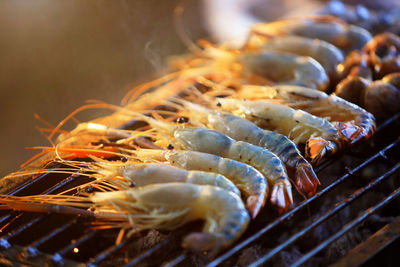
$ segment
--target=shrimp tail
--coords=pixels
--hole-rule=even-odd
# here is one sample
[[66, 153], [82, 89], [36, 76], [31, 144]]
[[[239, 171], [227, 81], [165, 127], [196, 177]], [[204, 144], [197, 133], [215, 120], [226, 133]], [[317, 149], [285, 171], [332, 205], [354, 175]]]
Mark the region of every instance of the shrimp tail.
[[250, 214], [253, 219], [255, 218], [263, 207], [265, 203], [265, 196], [263, 195], [251, 195], [253, 196], [249, 196], [246, 201], [246, 206], [249, 211]]
[[351, 144], [353, 144], [361, 140], [368, 139], [375, 131], [375, 126], [374, 124], [370, 125], [368, 124], [359, 126], [352, 123], [340, 122], [336, 122], [335, 126], [341, 135]]
[[295, 182], [297, 189], [308, 197], [310, 197], [316, 193], [317, 187], [321, 184], [315, 173], [313, 169], [309, 163], [305, 161], [306, 162], [302, 162], [297, 165], [296, 170], [295, 176], [296, 178]]
[[324, 158], [329, 155], [332, 154], [338, 149], [336, 144], [319, 137], [315, 137], [317, 138], [312, 138], [308, 140], [307, 139], [305, 151], [306, 157], [310, 159], [312, 163], [318, 165], [320, 162], [322, 158]]
[[283, 183], [275, 183], [272, 189], [271, 196], [270, 200], [272, 204], [276, 206], [278, 209], [279, 214], [283, 214], [289, 210], [293, 203], [293, 199], [291, 191], [291, 186]]
[[364, 130], [360, 127], [351, 123], [342, 122], [338, 122], [336, 123], [335, 124], [335, 128], [336, 127], [340, 134], [347, 142], [352, 143], [353, 143], [363, 138], [365, 134], [364, 135]]

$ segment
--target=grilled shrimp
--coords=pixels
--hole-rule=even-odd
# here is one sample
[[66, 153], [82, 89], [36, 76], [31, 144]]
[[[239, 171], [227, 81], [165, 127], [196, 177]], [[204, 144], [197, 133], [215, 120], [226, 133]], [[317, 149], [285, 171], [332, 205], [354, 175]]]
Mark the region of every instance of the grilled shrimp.
[[264, 36], [257, 35], [251, 37], [246, 45], [246, 50], [255, 50], [270, 51], [291, 53], [296, 55], [310, 57], [314, 59], [320, 63], [330, 78], [336, 78], [336, 68], [338, 64], [345, 60], [342, 53], [338, 48], [331, 44], [322, 40], [314, 39], [298, 36], [279, 36], [268, 38]]
[[116, 163], [118, 162], [103, 162], [105, 161], [96, 163], [97, 168], [93, 167], [88, 169], [96, 171], [96, 172], [109, 180], [111, 180], [117, 177], [123, 177], [129, 184], [133, 182], [137, 186], [143, 186], [151, 184], [162, 183], [179, 182], [206, 185], [211, 185], [220, 187], [232, 192], [240, 196], [240, 193], [237, 187], [228, 179], [223, 175], [211, 172], [201, 171], [189, 171], [176, 167], [162, 164], [150, 163], [126, 162]]
[[263, 128], [273, 129], [287, 136], [297, 144], [302, 143], [306, 143], [306, 156], [310, 158], [312, 162], [318, 164], [322, 158], [337, 151], [342, 145], [340, 135], [334, 126], [326, 120], [310, 114], [301, 110], [296, 110], [288, 106], [263, 100], [253, 101], [245, 101], [236, 99], [224, 98], [217, 98], [220, 104], [222, 109], [231, 111], [235, 114], [243, 116], [252, 121], [260, 127]]
[[294, 35], [323, 40], [330, 43], [347, 52], [354, 50], [360, 50], [372, 37], [368, 31], [358, 26], [350, 25], [339, 19], [331, 16], [308, 16], [304, 17], [289, 18], [267, 23], [255, 23], [251, 30], [252, 35], [278, 36], [287, 35]]
[[278, 52], [260, 51], [262, 52], [248, 52], [243, 54], [239, 57], [239, 61], [249, 70], [262, 77], [264, 77], [276, 84], [288, 84], [301, 85], [321, 90], [325, 90], [329, 83], [329, 79], [323, 67], [315, 60], [310, 57], [306, 57], [296, 56], [291, 54]]
[[268, 84], [279, 83], [304, 85], [322, 90], [326, 88], [329, 82], [329, 79], [322, 66], [316, 61], [309, 57], [302, 57], [286, 53], [260, 51], [254, 52], [231, 50], [224, 50], [220, 48], [209, 46], [205, 48], [203, 57], [183, 60], [183, 63], [179, 61], [177, 68], [181, 69], [180, 83], [175, 83], [174, 86], [187, 87], [192, 83], [197, 82], [204, 78], [208, 79], [223, 86], [237, 85], [242, 83], [259, 84]]
[[[372, 136], [376, 128], [374, 116], [362, 108], [334, 95], [328, 95], [323, 92], [318, 91], [308, 88], [296, 86], [276, 86], [272, 88], [265, 87], [254, 87], [256, 86], [246, 87], [242, 88], [242, 94], [251, 95], [251, 89], [256, 90], [256, 99], [278, 99], [279, 103], [283, 103], [293, 108], [302, 110], [319, 117], [325, 118], [333, 124], [341, 135], [348, 143], [353, 144], [361, 140], [367, 139]], [[266, 97], [262, 97], [262, 92], [263, 88], [265, 89]]]
[[[148, 117], [137, 113], [136, 117], [147, 122], [160, 133], [159, 137], [162, 138], [162, 135], [166, 135], [169, 141], [174, 142], [174, 145], [179, 146], [185, 149], [190, 150], [213, 154], [221, 157], [228, 158], [242, 162], [254, 167], [263, 174], [271, 185], [271, 196], [270, 201], [278, 208], [279, 212], [284, 212], [288, 210], [293, 202], [290, 182], [288, 179], [285, 167], [279, 158], [274, 154], [268, 150], [242, 141], [237, 141], [219, 132], [203, 128], [196, 128], [184, 126], [178, 126]], [[260, 183], [260, 194], [257, 204], [254, 205], [254, 209], [257, 210], [263, 206], [267, 195], [267, 183], [265, 180], [265, 184]], [[253, 210], [251, 213], [254, 214]]]
[[224, 158], [211, 154], [194, 151], [174, 150], [176, 151], [149, 149], [140, 149], [133, 152], [142, 160], [147, 160], [168, 161], [171, 165], [190, 170], [197, 170], [218, 173], [223, 175], [233, 182], [246, 198], [246, 206], [249, 211], [252, 218], [256, 217], [261, 207], [260, 202], [263, 203], [259, 198], [265, 194], [265, 177], [260, 172], [250, 165], [234, 160], [228, 158]]
[[[2, 208], [8, 208], [17, 210], [43, 212], [53, 211], [61, 213], [80, 213], [84, 215], [94, 216], [107, 222], [114, 227], [132, 228], [131, 233], [147, 229], [172, 230], [177, 228], [188, 222], [203, 219], [205, 223], [201, 233], [191, 233], [184, 237], [182, 246], [194, 252], [201, 253], [205, 251], [210, 251], [211, 256], [228, 247], [241, 236], [246, 229], [250, 219], [240, 197], [224, 189], [208, 185], [199, 185], [176, 183], [150, 185], [125, 191], [105, 192], [96, 193], [88, 197], [53, 195], [42, 195], [18, 197], [5, 195], [1, 196], [0, 201]], [[70, 209], [74, 207], [85, 208], [95, 208], [94, 212], [82, 209]]]
[[127, 189], [138, 186], [139, 187], [151, 184], [177, 182], [204, 185], [211, 185], [220, 187], [232, 192], [240, 196], [240, 192], [233, 182], [226, 178], [224, 175], [212, 172], [208, 170], [203, 171], [199, 170], [185, 170], [181, 168], [159, 163], [144, 163], [129, 161], [107, 161], [92, 157], [98, 162], [90, 162], [68, 161], [61, 160], [57, 161], [62, 164], [68, 166], [68, 168], [52, 169], [40, 169], [28, 170], [12, 173], [8, 178], [29, 175], [37, 175], [41, 173], [55, 173], [76, 174], [79, 169], [79, 175], [96, 179], [78, 187], [81, 188], [89, 186], [97, 186], [100, 188], [104, 185], [120, 190]]
[[202, 106], [190, 102], [179, 100], [183, 104], [183, 108], [180, 114], [194, 121], [198, 121], [210, 128], [214, 129], [238, 141], [244, 141], [268, 149], [279, 157], [289, 169], [295, 171], [296, 182], [297, 188], [303, 193], [309, 196], [313, 195], [316, 191], [317, 187], [320, 183], [314, 172], [312, 167], [303, 157], [295, 144], [284, 135], [271, 131], [262, 129], [253, 123], [245, 119], [228, 113], [216, 112]]

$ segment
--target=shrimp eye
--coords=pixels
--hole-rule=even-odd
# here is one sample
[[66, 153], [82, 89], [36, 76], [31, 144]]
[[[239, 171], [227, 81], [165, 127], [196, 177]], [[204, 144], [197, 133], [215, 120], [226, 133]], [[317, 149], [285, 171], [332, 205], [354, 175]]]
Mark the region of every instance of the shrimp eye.
[[222, 105], [219, 101], [216, 105], [219, 107], [223, 106]]
[[124, 163], [128, 161], [128, 158], [127, 157], [123, 157], [122, 159], [121, 157], [121, 162], [125, 162]]
[[179, 123], [185, 123], [189, 121], [189, 119], [185, 117], [181, 117], [176, 120], [178, 124]]
[[136, 187], [136, 183], [135, 182], [131, 182], [129, 186], [130, 187]]
[[173, 150], [174, 148], [175, 147], [171, 144], [168, 144], [167, 149], [169, 150]]

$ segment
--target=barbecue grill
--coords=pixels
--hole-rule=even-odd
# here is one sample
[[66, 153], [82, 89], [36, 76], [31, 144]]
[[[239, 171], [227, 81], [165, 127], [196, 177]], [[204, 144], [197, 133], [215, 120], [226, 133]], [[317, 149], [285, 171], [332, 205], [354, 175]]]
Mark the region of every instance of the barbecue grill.
[[[172, 232], [161, 232], [154, 230], [140, 232], [128, 238], [122, 236], [118, 229], [101, 229], [93, 219], [80, 215], [65, 215], [53, 213], [36, 213], [0, 210], [0, 254], [1, 265], [20, 265], [25, 264], [35, 266], [51, 265], [66, 266], [74, 265], [101, 266], [160, 266], [203, 266], [257, 266], [261, 265], [274, 266], [301, 266], [305, 265], [324, 266], [331, 264], [339, 266], [372, 266], [376, 264], [383, 266], [393, 266], [400, 242], [400, 178], [400, 142], [399, 138], [400, 114], [396, 115], [378, 125], [376, 134], [370, 140], [348, 149], [330, 158], [317, 167], [316, 171], [322, 183], [318, 193], [311, 198], [305, 199], [297, 194], [294, 208], [280, 217], [272, 208], [266, 207], [256, 219], [252, 221], [247, 231], [236, 244], [213, 259], [208, 259], [206, 255], [193, 255], [181, 248], [180, 243], [183, 235], [194, 228], [201, 227], [201, 222], [192, 223]], [[19, 181], [2, 180], [2, 193], [18, 196], [37, 194], [54, 194], [87, 182], [89, 178], [78, 175], [54, 174], [47, 173], [36, 177], [29, 177]], [[130, 128], [136, 124], [130, 124]]]

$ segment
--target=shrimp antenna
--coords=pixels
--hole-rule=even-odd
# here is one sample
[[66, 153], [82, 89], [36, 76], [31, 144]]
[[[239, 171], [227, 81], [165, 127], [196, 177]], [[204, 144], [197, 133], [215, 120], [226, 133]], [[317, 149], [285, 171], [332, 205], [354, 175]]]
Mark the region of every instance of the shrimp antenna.
[[146, 92], [157, 86], [159, 86], [163, 83], [170, 81], [176, 76], [180, 74], [180, 70], [179, 72], [174, 72], [163, 76], [159, 78], [135, 87], [126, 93], [121, 102], [121, 105], [125, 105], [135, 100]]
[[49, 128], [54, 128], [55, 126], [40, 116], [39, 114], [35, 113], [33, 114], [35, 115], [33, 115], [36, 120], [44, 124], [45, 125]]
[[183, 21], [182, 17], [184, 9], [184, 7], [182, 3], [175, 8], [174, 13], [174, 22], [178, 35], [181, 39], [182, 41], [192, 53], [197, 54], [202, 54], [203, 50], [192, 41], [187, 35], [183, 26]]
[[[47, 126], [49, 128], [42, 128], [37, 126], [36, 128], [42, 136], [43, 136], [48, 140], [51, 145], [54, 145], [53, 141], [51, 139], [48, 135], [45, 134], [45, 132], [49, 132], [51, 133], [56, 126], [55, 126], [46, 120], [36, 113], [35, 112], [34, 117], [35, 119], [40, 122]], [[60, 130], [57, 131], [61, 133], [67, 134], [69, 133], [68, 131]]]
[[82, 111], [89, 109], [100, 109], [109, 108], [109, 106], [105, 104], [89, 104], [80, 107], [76, 109], [64, 118], [53, 130], [49, 136], [50, 140], [54, 135], [66, 122], [72, 118], [77, 114]]
[[[24, 162], [20, 165], [20, 168], [23, 168], [35, 160], [39, 158], [49, 152], [44, 150], [35, 155], [30, 158]], [[30, 148], [25, 148], [28, 149]]]

